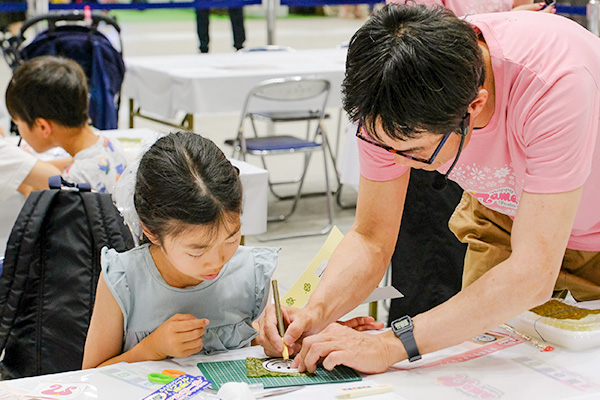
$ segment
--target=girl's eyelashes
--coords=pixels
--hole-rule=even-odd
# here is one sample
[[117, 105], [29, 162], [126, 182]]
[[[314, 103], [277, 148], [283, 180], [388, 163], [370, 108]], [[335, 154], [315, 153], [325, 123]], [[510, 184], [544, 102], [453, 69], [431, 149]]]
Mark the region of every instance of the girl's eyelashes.
[[197, 255], [190, 254], [188, 253], [189, 256], [193, 258], [199, 258], [203, 256], [204, 254], [204, 253]]

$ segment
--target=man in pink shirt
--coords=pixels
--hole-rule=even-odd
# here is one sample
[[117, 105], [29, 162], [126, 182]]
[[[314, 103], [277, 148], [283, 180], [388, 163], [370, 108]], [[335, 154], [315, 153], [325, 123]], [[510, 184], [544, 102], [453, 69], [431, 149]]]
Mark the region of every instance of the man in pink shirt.
[[[598, 138], [600, 111], [600, 39], [564, 17], [542, 13], [500, 13], [471, 16], [467, 22], [440, 8], [412, 7], [387, 5], [356, 32], [349, 46], [344, 86], [345, 108], [353, 120], [362, 121], [360, 140], [361, 177], [355, 224], [331, 257], [320, 284], [303, 310], [284, 309], [288, 325], [284, 340], [295, 352], [301, 348], [295, 340], [305, 336], [301, 349], [292, 366], [313, 371], [319, 359], [327, 369], [341, 363], [366, 372], [383, 372], [388, 366], [405, 359], [418, 360], [420, 355], [452, 346], [494, 328], [522, 312], [547, 301], [555, 290], [568, 289], [577, 300], [600, 299], [600, 142]], [[377, 335], [364, 334], [331, 322], [359, 304], [380, 281], [391, 255], [402, 214], [410, 168], [437, 170], [444, 174], [436, 186], [443, 186], [447, 177], [459, 183], [466, 192], [450, 223], [455, 234], [469, 245], [465, 262], [466, 280], [463, 290], [440, 306], [411, 318], [407, 316], [393, 322], [393, 330]], [[277, 352], [282, 348], [272, 311], [265, 320], [265, 335]]]
[[[412, 169], [410, 173], [410, 183], [406, 193], [407, 204], [404, 210], [395, 250], [392, 256], [390, 271], [393, 285], [403, 293], [404, 297], [392, 300], [389, 308], [388, 319], [389, 323], [406, 314], [414, 315], [428, 310], [446, 301], [460, 290], [466, 246], [460, 242], [448, 228], [447, 222], [460, 200], [463, 191], [457, 183], [450, 181], [443, 191], [435, 191], [430, 185], [437, 179], [438, 172], [419, 169]], [[554, 6], [546, 7], [544, 2], [534, 4], [532, 0], [496, 0], [387, 0], [394, 3], [410, 5], [421, 4], [431, 7], [443, 6], [459, 16], [483, 13], [508, 11], [512, 10], [527, 11], [555, 12]]]

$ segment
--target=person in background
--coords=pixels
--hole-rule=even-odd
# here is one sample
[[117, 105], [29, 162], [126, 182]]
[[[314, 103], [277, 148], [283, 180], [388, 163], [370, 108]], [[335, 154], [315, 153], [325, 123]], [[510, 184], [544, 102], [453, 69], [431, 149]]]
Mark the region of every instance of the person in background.
[[60, 175], [60, 170], [55, 166], [50, 163], [39, 160], [33, 155], [21, 149], [7, 141], [2, 130], [0, 128], [0, 181], [2, 181], [2, 185], [0, 185], [0, 201], [6, 200], [9, 196], [17, 191], [26, 196], [33, 190], [39, 190], [48, 189], [48, 178], [56, 175]]
[[8, 239], [20, 210], [30, 192], [36, 190], [48, 189], [48, 177], [60, 175], [60, 170], [51, 163], [39, 160], [32, 154], [18, 147], [5, 138], [3, 131], [0, 127], [0, 183], [0, 228], [0, 258], [3, 258]]
[[[463, 191], [457, 183], [450, 180], [442, 191], [432, 188], [439, 172], [419, 169], [412, 169], [401, 225], [391, 262], [391, 270], [392, 284], [403, 293], [403, 297], [391, 301], [388, 317], [388, 324], [404, 315], [416, 315], [432, 308], [444, 302], [460, 291], [466, 245], [460, 242], [448, 228], [447, 222], [460, 201]], [[534, 4], [532, 0], [455, 0], [392, 0], [391, 3], [412, 5], [443, 6], [459, 16], [474, 14], [515, 10], [528, 11], [556, 12], [554, 7], [545, 7], [543, 2]]]
[[354, 4], [350, 5], [351, 4], [340, 5], [339, 15], [341, 18], [352, 19], [364, 19], [369, 15], [368, 5], [366, 9], [361, 5]]
[[[402, 360], [418, 361], [422, 354], [453, 346], [494, 328], [525, 311], [545, 302], [556, 292], [569, 291], [576, 300], [600, 299], [600, 181], [600, 39], [569, 19], [547, 13], [532, 12], [490, 13], [460, 19], [447, 9], [389, 4], [365, 23], [352, 38], [348, 52], [344, 85], [344, 107], [353, 120], [362, 122], [358, 131], [361, 177], [355, 225], [337, 247], [318, 286], [303, 309], [283, 308], [284, 319], [289, 323], [283, 341], [298, 353], [292, 365], [312, 372], [320, 360], [327, 369], [342, 364], [375, 374]], [[361, 302], [379, 283], [393, 250], [404, 206], [410, 168], [442, 171], [436, 186], [442, 187], [446, 179], [457, 181], [466, 192], [450, 220], [450, 228], [467, 247], [462, 290], [446, 302], [413, 318], [407, 315], [393, 322], [391, 331], [374, 335], [357, 332], [329, 323]], [[274, 309], [267, 309], [262, 340], [267, 340], [279, 351], [283, 346], [278, 338]]]
[[514, 9], [525, 10], [535, 10], [543, 7], [543, 2], [534, 5], [532, 0], [392, 0], [391, 2], [399, 4], [421, 4], [429, 6], [442, 6], [454, 12], [457, 16], [461, 16], [484, 13], [509, 11]]
[[64, 179], [74, 183], [90, 183], [93, 190], [103, 193], [112, 193], [118, 179], [126, 167], [126, 159], [119, 143], [95, 133], [88, 124], [88, 89], [85, 75], [81, 67], [74, 60], [50, 56], [40, 56], [27, 61], [16, 70], [9, 83], [6, 92], [6, 106], [23, 139], [37, 152], [41, 153], [57, 146], [61, 147], [73, 157], [57, 162]]
[[[21, 27], [23, 23], [26, 19], [26, 11], [16, 11], [14, 12], [0, 12], [0, 31], [11, 36], [15, 36], [19, 34]], [[0, 4], [9, 3], [21, 3], [26, 5], [26, 2], [20, 0], [15, 2], [4, 0], [0, 0]]]
[[[237, 50], [243, 49], [246, 38], [244, 19], [243, 7], [227, 8], [230, 19], [232, 28], [233, 40], [233, 47]], [[210, 8], [198, 8], [196, 11], [196, 21], [197, 33], [199, 42], [200, 53], [208, 53], [209, 49], [209, 26]]]

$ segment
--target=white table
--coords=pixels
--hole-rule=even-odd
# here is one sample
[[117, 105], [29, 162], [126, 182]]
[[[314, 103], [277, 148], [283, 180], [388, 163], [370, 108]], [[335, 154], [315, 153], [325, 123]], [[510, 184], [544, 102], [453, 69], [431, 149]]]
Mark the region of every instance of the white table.
[[[241, 231], [242, 235], [255, 235], [265, 233], [267, 229], [268, 184], [268, 171], [266, 170], [242, 161], [229, 158], [230, 162], [234, 165], [239, 168], [243, 189], [243, 212], [241, 218]], [[140, 152], [150, 147], [163, 133], [147, 129], [123, 129], [119, 130], [102, 131], [102, 134], [109, 138], [120, 140], [129, 163], [138, 159]]]
[[[316, 75], [328, 79], [331, 83], [331, 91], [328, 103], [328, 107], [341, 107], [340, 87], [344, 77], [346, 49], [330, 48], [332, 49], [299, 50], [294, 52], [257, 52], [237, 53], [131, 57], [125, 59], [126, 73], [122, 89], [123, 97], [130, 99], [130, 112], [134, 111], [134, 103], [146, 112], [150, 112], [160, 120], [174, 117], [178, 111], [183, 111], [190, 116], [196, 113], [240, 112], [245, 98], [252, 87], [263, 80], [280, 77]], [[130, 116], [130, 127], [133, 127], [133, 116]], [[194, 126], [184, 126], [190, 130]]]
[[[466, 362], [458, 362], [456, 355], [460, 352], [463, 357], [475, 356], [476, 351], [462, 352], [474, 345], [470, 342], [448, 350], [424, 356], [422, 361], [410, 365], [406, 362], [400, 363], [396, 367], [417, 367], [454, 354], [454, 363], [407, 370], [389, 370], [385, 373], [376, 375], [363, 375], [363, 379], [372, 383], [393, 385], [393, 392], [367, 397], [379, 400], [426, 399], [462, 400], [473, 399], [542, 399], [546, 400], [561, 399], [600, 399], [600, 348], [578, 352], [574, 352], [558, 348], [551, 352], [542, 353], [528, 343], [521, 343]], [[123, 363], [102, 368], [0, 382], [0, 389], [10, 387], [30, 392], [43, 382], [82, 383], [88, 384], [84, 392], [78, 399], [139, 399], [158, 389], [161, 385], [148, 383], [146, 377], [149, 372], [159, 372], [166, 368], [179, 369], [193, 375], [200, 375], [196, 363], [204, 361], [218, 361], [228, 359], [243, 359], [248, 356], [264, 357], [262, 349], [256, 346], [213, 356], [193, 356], [189, 358], [127, 364]], [[311, 385], [297, 391], [276, 397], [281, 400], [336, 399], [335, 390], [342, 387], [357, 386], [361, 381], [337, 384]]]

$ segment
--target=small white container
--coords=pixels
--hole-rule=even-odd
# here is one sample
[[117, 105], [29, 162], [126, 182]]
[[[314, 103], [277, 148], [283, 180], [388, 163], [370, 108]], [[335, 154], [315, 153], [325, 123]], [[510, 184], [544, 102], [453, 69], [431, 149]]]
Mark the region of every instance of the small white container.
[[[544, 317], [530, 311], [526, 311], [509, 321], [508, 324], [518, 330], [530, 336], [543, 342], [548, 342], [572, 350], [582, 350], [600, 346], [600, 314], [588, 315], [580, 319], [564, 319], [552, 318], [552, 316]], [[577, 304], [563, 301], [563, 303], [575, 306]]]

